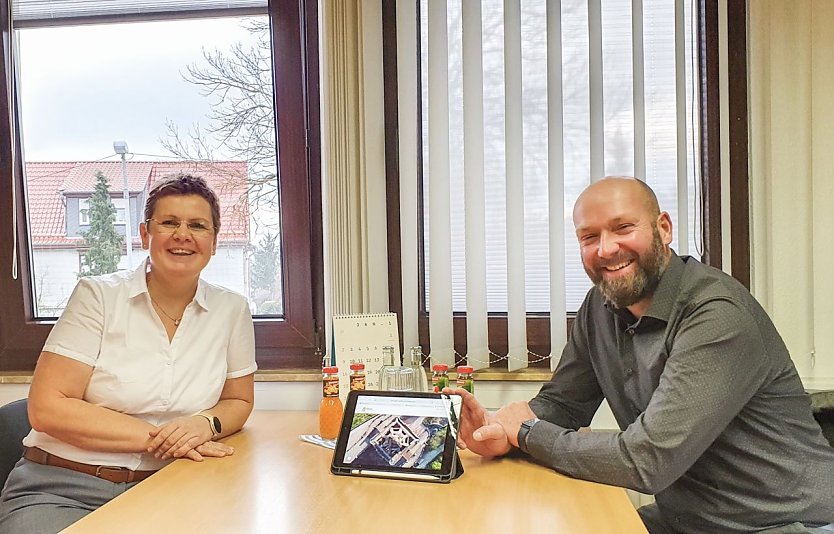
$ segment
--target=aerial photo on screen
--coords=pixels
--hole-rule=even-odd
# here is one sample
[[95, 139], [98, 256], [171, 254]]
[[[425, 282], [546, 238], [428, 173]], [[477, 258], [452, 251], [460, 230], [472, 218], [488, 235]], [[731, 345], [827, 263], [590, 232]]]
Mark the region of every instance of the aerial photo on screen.
[[382, 466], [421, 469], [440, 470], [442, 465], [442, 454], [447, 434], [448, 420], [440, 417], [404, 416], [381, 414], [356, 414], [353, 419], [344, 459], [345, 463], [366, 466]]

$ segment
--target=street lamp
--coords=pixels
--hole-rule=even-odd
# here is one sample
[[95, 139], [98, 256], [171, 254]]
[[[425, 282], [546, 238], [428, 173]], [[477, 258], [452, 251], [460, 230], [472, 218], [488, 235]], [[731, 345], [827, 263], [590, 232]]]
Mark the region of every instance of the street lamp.
[[125, 228], [127, 265], [129, 270], [133, 270], [132, 259], [132, 234], [131, 227], [132, 221], [129, 196], [129, 187], [126, 163], [126, 155], [128, 148], [126, 141], [113, 141], [113, 147], [114, 151], [121, 156], [121, 168], [123, 180], [123, 195], [125, 206]]

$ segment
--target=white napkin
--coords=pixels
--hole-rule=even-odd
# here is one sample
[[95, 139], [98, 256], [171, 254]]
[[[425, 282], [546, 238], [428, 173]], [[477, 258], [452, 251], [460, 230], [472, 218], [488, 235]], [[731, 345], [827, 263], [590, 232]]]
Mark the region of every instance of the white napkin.
[[334, 450], [336, 446], [336, 439], [325, 439], [318, 435], [299, 435], [299, 439], [303, 441], [321, 446], [330, 449]]

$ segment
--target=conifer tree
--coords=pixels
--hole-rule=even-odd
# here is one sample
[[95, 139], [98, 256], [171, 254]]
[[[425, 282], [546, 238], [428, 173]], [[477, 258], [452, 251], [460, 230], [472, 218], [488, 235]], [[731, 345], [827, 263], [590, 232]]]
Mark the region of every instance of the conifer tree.
[[80, 277], [91, 276], [111, 273], [117, 270], [124, 240], [123, 236], [118, 233], [114, 225], [116, 220], [116, 209], [111, 199], [108, 180], [101, 171], [97, 171], [95, 190], [89, 201], [89, 230], [81, 233], [89, 249], [83, 258]]

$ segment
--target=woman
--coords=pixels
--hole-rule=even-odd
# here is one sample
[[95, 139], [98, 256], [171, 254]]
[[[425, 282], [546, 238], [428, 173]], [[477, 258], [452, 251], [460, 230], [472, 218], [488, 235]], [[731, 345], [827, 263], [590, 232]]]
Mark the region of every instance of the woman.
[[198, 278], [216, 249], [220, 219], [218, 199], [203, 179], [183, 174], [164, 178], [150, 190], [140, 231], [143, 246], [150, 256], [136, 271], [80, 279], [65, 310], [48, 338], [36, 366], [29, 396], [29, 417], [34, 430], [23, 440], [27, 452], [11, 473], [0, 499], [0, 533], [58, 532], [175, 459], [183, 457], [196, 461], [233, 454], [232, 447], [215, 441], [240, 430], [253, 408], [255, 367], [253, 324], [245, 298]]

